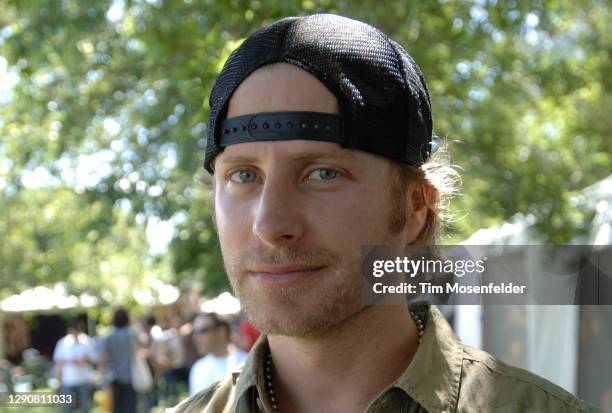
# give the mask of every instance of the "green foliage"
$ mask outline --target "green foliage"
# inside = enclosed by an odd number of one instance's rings
[[[105,199],[91,199],[68,188],[56,189],[23,189],[13,196],[4,198],[0,218],[0,228],[4,241],[0,246],[0,277],[3,281],[0,290],[0,297],[22,291],[32,286],[68,281],[67,290],[68,294],[95,293],[102,304],[119,302],[129,304],[135,300],[131,294],[134,290],[146,288],[149,280],[158,279],[168,282],[174,281],[171,268],[167,260],[150,256],[143,226],[135,222],[133,216],[110,203]]]
[[[252,31],[281,17],[325,11],[351,16],[375,24],[408,49],[425,72],[433,99],[436,133],[449,138],[454,162],[463,168],[464,195],[456,200],[452,209],[461,219],[453,223],[453,241],[463,238],[479,228],[507,219],[518,212],[534,214],[543,240],[564,243],[584,228],[589,211],[576,211],[570,204],[571,194],[611,173],[609,133],[610,127],[610,40],[608,4],[602,1],[400,1],[394,2],[329,0],[281,1],[277,0],[125,1],[66,0],[57,2],[6,0],[0,9],[0,231],[1,294],[45,282],[68,279],[73,288],[100,292],[112,284],[115,299],[153,273],[177,284],[198,280],[209,295],[227,288],[210,213],[211,198],[201,168],[206,131],[207,95],[228,54]],[[177,232],[164,259],[149,255],[143,228],[151,217],[174,220]]]

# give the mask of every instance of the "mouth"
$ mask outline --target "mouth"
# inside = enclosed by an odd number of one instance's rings
[[[325,267],[323,266],[309,266],[287,265],[263,265],[256,267],[249,271],[249,276],[253,277],[254,281],[264,287],[291,287],[305,282],[320,274]]]

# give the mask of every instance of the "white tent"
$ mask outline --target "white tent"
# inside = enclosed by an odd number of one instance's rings
[[[78,307],[86,308],[95,306],[98,302],[98,298],[92,295],[85,293],[78,296],[68,294],[64,283],[58,283],[52,288],[41,286],[35,287],[9,297],[0,302],[0,311],[10,312],[43,311],[49,310],[66,309]]]

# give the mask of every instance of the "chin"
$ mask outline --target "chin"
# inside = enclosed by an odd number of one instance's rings
[[[281,304],[275,305],[269,301],[264,304],[246,304],[243,308],[248,318],[259,331],[269,335],[279,335],[295,337],[311,337],[325,335],[345,322],[363,309],[361,302],[344,303],[335,300],[330,302],[315,302],[305,305],[294,303]]]

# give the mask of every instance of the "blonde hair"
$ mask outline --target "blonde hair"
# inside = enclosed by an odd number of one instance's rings
[[[459,189],[461,185],[461,178],[456,166],[451,165],[448,150],[448,143],[445,139],[440,141],[439,148],[433,153],[428,161],[419,167],[403,164],[397,166],[397,172],[393,191],[395,218],[391,221],[392,229],[403,228],[407,216],[406,212],[407,204],[407,193],[410,183],[415,182],[420,186],[428,209],[424,226],[413,244],[426,245],[433,245],[442,234],[444,228],[451,218],[448,209],[451,198],[459,193]],[[426,187],[430,188],[426,191]]]

